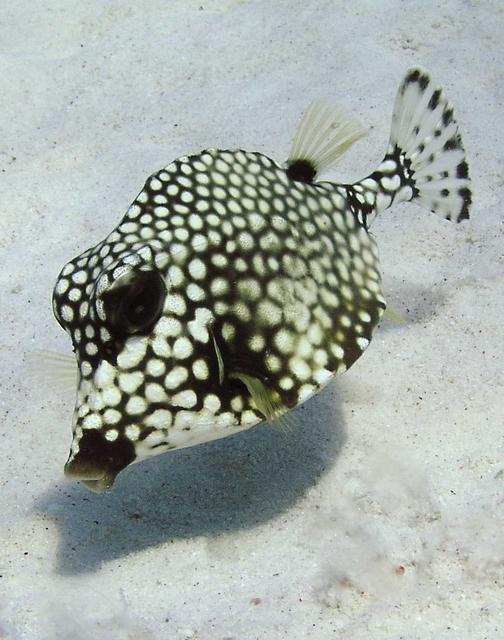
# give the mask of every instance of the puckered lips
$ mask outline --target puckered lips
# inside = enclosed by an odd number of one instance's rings
[[[77,453],[68,460],[65,466],[65,474],[82,482],[92,491],[96,493],[102,493],[111,487],[118,473],[132,462],[135,458],[135,452],[133,444],[125,438],[119,438],[113,442],[107,441],[100,430],[85,430],[78,443],[79,449]]]

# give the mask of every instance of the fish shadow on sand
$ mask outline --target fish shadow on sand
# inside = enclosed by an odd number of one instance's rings
[[[119,476],[111,493],[95,496],[76,483],[69,483],[46,493],[38,500],[35,509],[54,521],[59,530],[57,571],[65,576],[97,571],[102,563],[153,547],[168,544],[176,539],[204,536],[212,537],[260,525],[293,506],[334,463],[346,439],[345,430],[334,381],[315,398],[293,412],[293,425],[286,430],[264,425],[229,438],[159,456],[127,469]]]

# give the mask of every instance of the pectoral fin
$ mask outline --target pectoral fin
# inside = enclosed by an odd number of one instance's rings
[[[210,327],[210,333],[212,338],[218,365],[218,369],[219,383],[222,385],[224,378],[224,364],[222,354],[220,349],[215,338],[214,331]]]
[[[231,373],[228,377],[236,379],[243,383],[247,389],[257,409],[264,417],[269,422],[273,425],[283,428],[291,427],[292,423],[291,419],[288,413],[289,409],[283,403],[278,392],[267,387],[265,383],[258,378],[244,373]]]

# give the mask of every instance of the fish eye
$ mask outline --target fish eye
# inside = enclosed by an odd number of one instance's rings
[[[114,332],[121,335],[129,335],[147,333],[159,318],[162,312],[166,293],[166,287],[162,276],[156,271],[137,271],[133,270],[119,277],[109,290],[103,294],[103,303],[108,325]]]

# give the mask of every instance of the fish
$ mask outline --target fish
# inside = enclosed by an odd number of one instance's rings
[[[394,105],[389,143],[384,158],[370,175],[350,185],[319,180],[367,131],[355,117],[325,100],[313,102],[302,118],[287,161],[280,163],[262,153],[242,150],[206,149],[197,154],[181,157],[150,176],[118,225],[102,240],[65,264],[56,280],[52,301],[55,318],[71,339],[75,374],[66,369],[65,380],[78,380],[70,450],[64,473],[98,494],[111,488],[118,473],[131,464],[159,454],[229,436],[263,423],[284,424],[290,411],[320,391],[335,376],[349,369],[367,348],[385,310],[377,243],[369,230],[376,216],[390,207],[411,201],[449,220],[460,222],[469,218],[472,195],[465,150],[451,104],[425,69],[410,68],[401,82]]]

